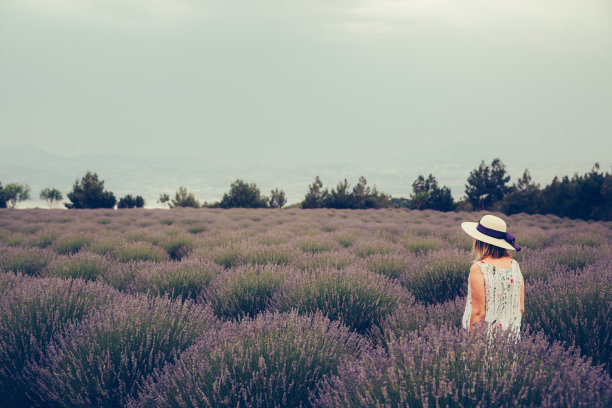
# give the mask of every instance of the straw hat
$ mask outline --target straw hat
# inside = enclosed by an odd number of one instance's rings
[[[507,231],[506,222],[497,216],[489,215],[484,215],[479,222],[464,222],[460,225],[464,231],[473,238],[492,245],[507,249],[519,251],[521,250],[520,246],[515,244],[515,237]]]

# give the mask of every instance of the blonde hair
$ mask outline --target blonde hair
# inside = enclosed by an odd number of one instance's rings
[[[476,239],[474,239],[473,246],[472,250],[476,257],[475,261],[479,261],[489,256],[494,259],[498,258],[509,257],[511,256],[508,250]]]

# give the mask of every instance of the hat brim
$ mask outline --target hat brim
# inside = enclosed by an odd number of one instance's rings
[[[463,222],[461,225],[462,229],[469,235],[474,238],[480,241],[496,246],[503,248],[512,250],[516,250],[513,246],[503,239],[494,238],[486,235],[477,230],[478,222]]]

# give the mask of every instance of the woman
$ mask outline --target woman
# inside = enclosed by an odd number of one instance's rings
[[[486,324],[504,329],[511,329],[520,339],[520,325],[522,316],[524,312],[524,281],[518,263],[511,257],[509,250],[520,251],[520,247],[516,245],[514,236],[507,232],[506,224],[501,218],[491,215],[484,215],[479,222],[463,222],[461,225],[464,231],[474,239],[473,248],[476,258],[470,269],[467,299],[462,324],[471,334],[473,328],[480,324]]]

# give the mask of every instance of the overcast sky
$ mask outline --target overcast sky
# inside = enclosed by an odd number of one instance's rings
[[[1,0],[0,5],[0,145],[29,144],[56,153],[70,155],[97,152],[137,155],[190,154],[214,161],[302,164],[338,161],[353,162],[382,160],[418,154],[433,162],[439,148],[460,156],[475,155],[474,163],[495,156],[557,161],[568,158],[609,163],[612,150],[612,2],[608,0],[272,0],[249,1],[163,0]]]

